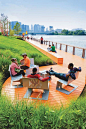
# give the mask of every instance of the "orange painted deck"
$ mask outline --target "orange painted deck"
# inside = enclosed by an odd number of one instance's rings
[[[44,103],[48,103],[50,105],[54,105],[52,106],[56,105],[55,106],[63,104],[64,105],[70,103],[71,100],[76,99],[79,97],[83,90],[85,86],[85,81],[86,65],[86,59],[84,59],[75,55],[73,55],[69,53],[63,52],[65,51],[59,50],[57,49],[58,54],[62,56],[63,58],[63,64],[59,65],[45,66],[39,68],[40,71],[45,70],[49,70],[50,67],[53,67],[54,70],[58,72],[67,73],[68,71],[68,67],[67,69],[68,64],[72,62],[77,67],[81,66],[82,70],[83,71],[79,73],[79,78],[74,81],[71,83],[78,86],[78,88],[70,94],[68,95],[67,95],[56,90],[56,85],[58,78],[57,78],[53,76],[52,75],[52,80],[48,83],[50,83],[49,92],[49,96],[47,101],[45,100],[36,100],[26,99],[29,101],[38,101],[38,102],[40,101]],[[27,88],[25,87],[19,88],[13,89],[15,88],[10,88],[10,86],[11,78],[9,77],[3,85],[2,92],[2,94],[6,93],[8,95],[13,99],[18,98],[16,99],[22,100],[27,90]],[[39,90],[34,90],[34,91],[31,96],[32,97],[37,97],[39,94]],[[71,89],[71,87],[67,86],[65,86],[65,90],[66,89],[70,91]],[[42,45],[40,46],[45,49],[48,47],[46,45]],[[42,96],[42,92],[39,97],[41,98]],[[35,43],[40,45],[38,42],[35,42]]]

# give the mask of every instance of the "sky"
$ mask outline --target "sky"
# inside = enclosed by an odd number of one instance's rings
[[[81,28],[86,30],[86,0],[0,0],[0,16],[3,12],[6,17],[7,14],[9,22],[10,21],[17,21],[30,26],[36,24],[44,25],[46,28],[53,25],[54,29],[66,29],[70,30],[76,28]]]

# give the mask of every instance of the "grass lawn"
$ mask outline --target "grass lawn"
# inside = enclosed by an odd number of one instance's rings
[[[10,59],[11,61],[11,58],[15,57],[13,58],[17,58],[18,61],[18,63],[21,58],[22,60],[22,53],[27,53],[28,57],[30,58],[34,58],[35,64],[40,65],[40,66],[43,65],[49,64],[53,64],[53,61],[49,58],[43,54],[35,48],[26,42],[22,40],[17,39],[14,37],[10,37],[0,36],[0,62],[1,60],[0,67],[1,70],[3,64],[3,67],[6,67],[6,65],[11,63]]]

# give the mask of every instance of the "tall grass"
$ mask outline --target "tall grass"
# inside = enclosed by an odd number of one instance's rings
[[[4,76],[2,72],[0,72],[0,93],[1,95],[1,91],[4,80]]]
[[[12,62],[10,61],[13,57],[17,58],[19,64],[20,59],[22,59],[22,53],[27,53],[28,57],[33,58],[34,58],[35,62],[35,64],[40,65],[53,64],[53,61],[49,58],[43,54],[35,48],[29,44],[24,41],[16,39],[15,37],[8,37],[0,36],[0,63],[1,61],[0,66],[0,70],[4,71],[3,70],[4,68],[5,72],[8,68],[8,65]]]
[[[86,127],[86,97],[82,98],[80,98],[76,101],[72,102],[68,107],[64,108],[63,106],[59,108],[59,107],[56,108],[52,107],[52,108],[47,105],[45,107],[43,104],[39,104],[37,107],[37,103],[28,103],[24,101],[18,102],[20,101],[13,102],[13,103],[6,97],[0,97],[0,128],[3,129],[38,129],[85,129]]]

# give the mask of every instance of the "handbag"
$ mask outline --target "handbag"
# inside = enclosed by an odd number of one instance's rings
[[[20,69],[15,68],[15,72],[19,73],[20,71]]]

